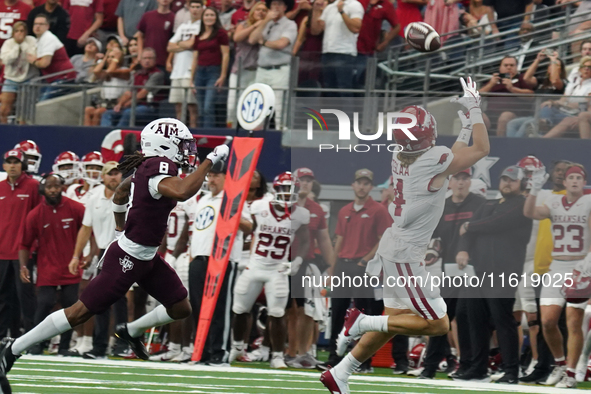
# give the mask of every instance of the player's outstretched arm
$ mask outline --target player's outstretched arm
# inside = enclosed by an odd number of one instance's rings
[[[481,99],[475,83],[469,76],[467,82],[461,77],[460,81],[464,90],[464,96],[459,98],[454,98],[450,101],[458,103],[465,107],[468,111],[467,115],[462,113],[460,116],[463,126],[457,141],[452,148],[454,155],[452,162],[444,174],[446,176],[451,175],[470,167],[490,153],[490,144],[487,130],[482,117],[482,112],[480,107]],[[473,144],[468,146],[471,135],[473,139]],[[467,124],[468,119],[471,124],[471,129]]]
[[[528,218],[536,220],[542,220],[550,217],[550,210],[546,205],[536,206],[537,195],[548,179],[548,175],[545,170],[545,166],[534,171],[531,178],[528,181],[528,188],[530,191],[525,203],[523,214]]]
[[[168,177],[159,182],[158,187],[158,192],[164,196],[179,201],[185,201],[192,197],[199,191],[206,176],[214,164],[221,160],[225,160],[228,156],[229,152],[229,147],[226,145],[219,145],[209,154],[204,162],[200,164],[196,171],[191,174],[184,179],[181,179],[177,177]]]

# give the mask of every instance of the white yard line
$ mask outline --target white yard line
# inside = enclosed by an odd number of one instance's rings
[[[319,372],[310,372],[260,369],[241,367],[215,367],[200,365],[179,364],[155,362],[143,362],[124,360],[90,360],[67,357],[60,358],[53,356],[35,356],[25,355],[20,359],[35,361],[81,365],[92,365],[96,367],[115,368],[128,367],[157,370],[176,371],[232,373],[255,375],[265,375],[267,379],[271,376],[305,376],[311,378],[319,378]],[[459,389],[471,391],[488,391],[538,394],[573,394],[573,389],[563,389],[538,385],[503,385],[491,383],[465,382],[439,380],[421,380],[417,379],[377,376],[362,376],[354,375],[350,378],[352,383],[365,382],[370,383],[389,383],[394,384],[398,387],[416,387],[446,389]]]

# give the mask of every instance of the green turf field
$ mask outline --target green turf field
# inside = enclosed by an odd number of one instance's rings
[[[270,370],[262,363],[238,364],[234,367],[220,368],[195,365],[116,360],[88,360],[50,356],[23,356],[15,365],[8,376],[14,393],[115,393],[128,394],[133,392],[152,393],[217,393],[221,394],[258,393],[329,393],[318,381],[319,372],[313,371],[289,370],[282,371]],[[510,386],[506,385],[454,382],[448,379],[420,380],[413,378],[392,377],[388,369],[380,369],[373,375],[354,375],[351,380],[351,393],[427,393],[466,394],[503,393],[571,394],[577,390],[558,389],[531,385]]]

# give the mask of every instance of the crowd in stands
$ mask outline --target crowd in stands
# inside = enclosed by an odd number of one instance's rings
[[[432,25],[441,35],[444,46],[460,43],[474,36],[502,33],[512,29],[517,32],[494,45],[495,38],[488,39],[485,51],[503,51],[514,58],[504,59],[497,76],[482,84],[482,93],[587,95],[584,66],[578,68],[579,58],[591,54],[591,43],[573,42],[569,51],[576,61],[566,66],[552,47],[537,55],[529,50],[557,36],[547,32],[535,33],[539,24],[563,15],[567,6],[547,8],[567,3],[572,10],[570,34],[584,33],[590,26],[585,17],[588,2],[570,3],[564,0],[333,0],[265,0],[176,1],[168,0],[94,0],[82,3],[62,1],[3,0],[0,4],[0,20],[6,28],[0,35],[0,57],[4,69],[0,111],[0,122],[5,123],[13,112],[15,99],[20,86],[42,76],[39,101],[73,92],[67,83],[102,85],[100,94],[91,97],[85,110],[84,125],[129,126],[132,101],[137,100],[136,125],[144,124],[160,115],[181,116],[186,101],[186,121],[192,127],[233,127],[236,123],[237,90],[256,82],[266,83],[275,90],[276,102],[274,128],[285,129],[283,107],[290,80],[293,55],[299,58],[298,87],[323,88],[322,96],[351,97],[350,89],[364,88],[368,57],[383,58],[388,49],[411,51],[403,43],[404,29],[410,23],[422,20]],[[585,100],[570,100],[565,97],[551,106],[545,101],[542,117],[533,116],[533,105],[524,105],[521,98],[491,104],[487,112],[496,135],[514,137],[530,135],[553,137],[572,134],[587,138],[591,133]],[[569,74],[567,83],[558,80],[564,67]],[[142,88],[145,86],[171,86],[166,89]],[[566,102],[569,110],[561,110]],[[515,101],[522,110],[515,110]]]

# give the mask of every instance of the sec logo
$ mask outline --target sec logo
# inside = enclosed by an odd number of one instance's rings
[[[194,222],[195,228],[198,230],[204,230],[208,228],[213,222],[215,217],[215,210],[210,206],[206,206],[198,212]]]
[[[242,107],[242,111],[241,115],[245,122],[249,123],[253,122],[259,118],[263,110],[264,104],[264,100],[263,96],[261,92],[257,90],[253,90],[246,96],[243,102]]]

